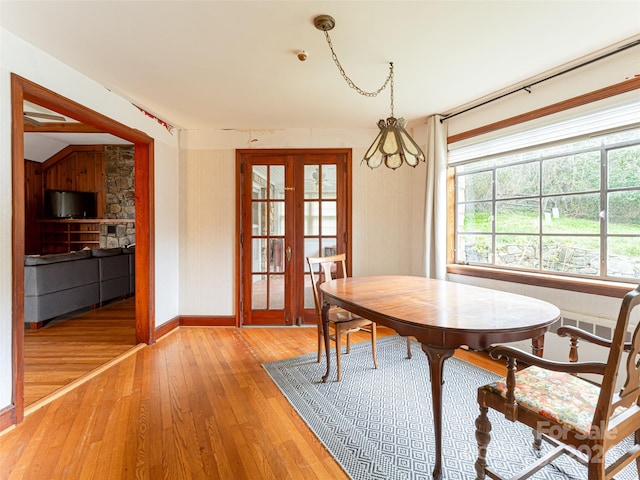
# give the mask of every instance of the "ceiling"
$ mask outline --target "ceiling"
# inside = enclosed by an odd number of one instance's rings
[[[313,18],[321,13],[333,16],[337,24],[330,34],[336,53],[348,76],[363,90],[376,90],[385,80],[391,60],[395,69],[395,114],[415,123],[434,113],[447,113],[462,105],[639,34],[640,30],[640,1],[583,0],[539,1],[280,1],[10,1],[0,0],[1,26],[179,129],[374,128],[376,121],[389,115],[389,90],[374,98],[362,97],[345,83],[332,59],[324,34],[313,26]],[[300,49],[309,52],[306,62],[299,61],[296,54]]]
[[[131,143],[113,135],[105,133],[77,133],[73,132],[67,133],[39,131],[40,132],[24,132],[24,158],[33,161],[44,162],[69,145],[130,145]],[[62,124],[79,124],[74,118],[67,117],[30,102],[24,100],[23,109],[26,124],[28,119],[46,130],[47,126]]]

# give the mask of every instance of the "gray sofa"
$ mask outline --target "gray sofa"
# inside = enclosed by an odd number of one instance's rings
[[[135,290],[135,273],[133,269],[135,262],[134,248],[112,248],[104,249],[85,250],[63,254],[25,256],[24,321],[36,329],[44,321],[85,308],[96,306],[113,299],[133,294]]]

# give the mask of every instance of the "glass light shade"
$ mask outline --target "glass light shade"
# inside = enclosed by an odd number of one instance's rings
[[[395,170],[405,163],[415,168],[420,161],[425,161],[424,153],[416,143],[410,136],[405,129],[405,120],[402,118],[397,119],[391,116],[385,120],[379,120],[377,124],[380,130],[376,138],[365,154],[363,160],[371,169],[376,168],[384,163],[387,167]]]

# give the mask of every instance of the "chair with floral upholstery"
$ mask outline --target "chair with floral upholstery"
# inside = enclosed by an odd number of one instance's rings
[[[609,480],[634,461],[640,479],[640,322],[636,327],[628,342],[631,312],[640,302],[640,286],[624,296],[612,339],[608,340],[574,327],[561,327],[556,331],[559,336],[570,338],[569,363],[546,360],[508,346],[497,346],[491,349],[491,357],[507,359],[507,378],[478,388],[479,416],[476,421],[476,437],[478,444],[478,458],[476,462],[477,480],[503,478],[488,468],[487,456],[491,427],[488,415],[489,408],[502,413],[508,420],[525,424],[534,430],[534,448],[541,449],[542,439],[554,446],[547,453],[510,480],[527,479],[564,453],[585,465],[585,480]],[[578,340],[609,348],[606,362],[578,362]],[[618,389],[618,371],[627,372],[624,381]],[[615,458],[607,458],[607,454],[618,444],[617,453]],[[530,366],[518,372],[517,361]],[[582,374],[596,374],[586,379]]]

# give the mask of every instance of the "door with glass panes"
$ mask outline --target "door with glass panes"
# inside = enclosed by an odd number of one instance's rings
[[[350,225],[351,151],[346,149],[323,150],[238,150],[240,197],[240,282],[238,307],[241,325],[291,325],[310,324],[316,322],[312,289],[306,256],[323,256],[346,252],[350,261],[349,233]]]

